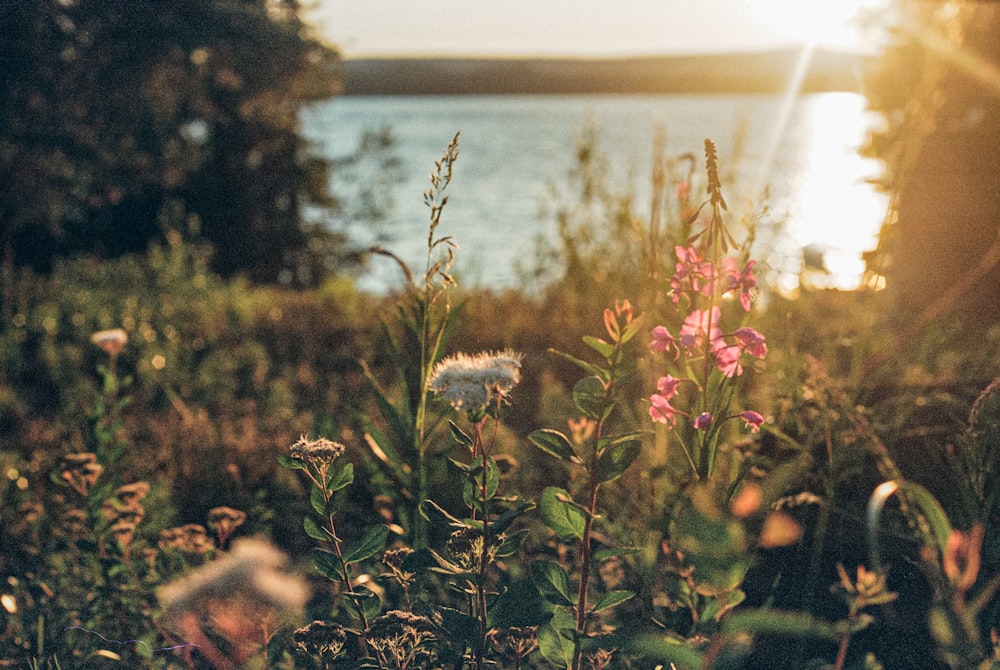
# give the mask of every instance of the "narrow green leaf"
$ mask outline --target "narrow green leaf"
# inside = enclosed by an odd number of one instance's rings
[[[605,418],[610,414],[613,404],[607,394],[607,390],[601,379],[595,376],[588,376],[578,381],[575,385],[573,391],[573,399],[577,408],[587,416],[595,420],[600,420]]]
[[[332,492],[340,490],[354,482],[354,468],[353,463],[348,462],[342,469],[331,468],[327,478],[327,489]]]
[[[608,445],[597,459],[595,477],[598,483],[603,483],[615,480],[623,474],[628,467],[632,465],[641,453],[641,442],[636,436],[625,439],[617,440]]]
[[[517,552],[523,545],[530,533],[529,529],[521,529],[506,536],[502,544],[495,552],[497,557],[504,558],[511,556]]]
[[[644,321],[645,314],[641,314],[633,319],[625,328],[621,336],[621,344],[624,344],[630,341],[642,328]]]
[[[328,513],[327,504],[322,490],[313,485],[310,491],[310,502],[315,512],[321,516],[326,516]]]
[[[539,510],[543,523],[557,534],[563,540],[582,539],[586,518],[583,511],[572,504],[570,496],[568,492],[558,487],[546,487],[541,494],[539,501]]]
[[[566,360],[575,364],[589,374],[602,378],[606,378],[608,372],[598,366],[592,364],[577,358],[569,354],[553,349],[549,349],[549,352],[559,356]]]
[[[900,492],[907,496],[920,510],[926,518],[933,536],[932,541],[936,543],[936,548],[942,556],[946,553],[947,541],[952,531],[951,523],[939,502],[926,488],[913,482],[898,480],[892,480],[881,483],[873,492],[869,500],[867,511],[867,521],[873,569],[878,570],[882,568],[881,563],[878,536],[878,525],[882,509],[889,498]]]
[[[625,590],[614,590],[605,594],[601,599],[594,607],[591,611],[595,613],[608,610],[632,598],[636,595],[634,592]]]
[[[378,525],[368,530],[364,537],[355,545],[349,548],[344,554],[344,562],[349,564],[356,563],[369,558],[373,556],[384,549],[389,533],[388,527],[383,525]]]
[[[419,505],[419,511],[422,517],[432,524],[443,526],[449,526],[453,528],[460,528],[469,527],[469,525],[450,514],[432,500],[424,500]]]
[[[466,433],[455,423],[452,421],[448,422],[451,435],[457,444],[464,447],[469,448],[473,446],[473,439]]]
[[[528,439],[537,447],[543,451],[564,461],[576,464],[583,463],[578,455],[567,437],[562,433],[558,431],[550,429],[538,429],[529,434]]]
[[[614,353],[615,346],[599,338],[591,336],[584,336],[583,341],[602,356],[606,359],[610,359]]]
[[[699,670],[705,666],[702,653],[687,645],[681,640],[672,639],[664,635],[644,635],[631,640],[628,646],[629,650],[651,659],[666,668],[676,668],[676,670]]]
[[[535,505],[533,501],[519,501],[515,507],[506,511],[497,517],[494,521],[489,524],[489,532],[494,535],[507,531],[506,530],[514,520],[526,512],[534,509]]]
[[[314,566],[320,574],[332,581],[340,581],[343,576],[343,564],[335,553],[326,550],[315,548],[309,552]]]
[[[306,533],[311,538],[322,541],[327,541],[331,539],[330,535],[319,526],[313,518],[309,516],[305,516],[303,519],[303,526]]]
[[[307,468],[306,463],[300,459],[296,459],[286,456],[278,456],[279,465],[285,468],[293,470],[303,470]]]
[[[594,552],[592,558],[594,562],[599,563],[614,557],[638,554],[641,552],[638,548],[630,547],[608,547]]]
[[[821,639],[833,642],[840,639],[841,634],[835,625],[802,612],[749,609],[734,611],[724,618],[722,623],[723,631],[731,633],[773,634],[785,637]]]
[[[551,561],[539,560],[531,562],[531,570],[532,580],[539,591],[548,601],[556,605],[565,606],[572,606],[576,604],[576,595],[573,591],[568,574],[559,564]]]

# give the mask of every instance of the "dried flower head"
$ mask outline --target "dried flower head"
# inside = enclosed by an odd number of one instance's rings
[[[391,577],[402,585],[406,585],[416,574],[403,568],[405,561],[414,553],[413,549],[404,545],[386,550],[382,556],[382,563],[389,569]]]
[[[62,458],[60,477],[65,481],[78,493],[82,496],[86,496],[93,487],[103,470],[103,466],[97,462],[97,458],[95,454],[89,452],[65,454]]]
[[[511,627],[503,629],[491,629],[488,633],[487,638],[492,648],[508,662],[523,661],[537,648],[537,626],[527,626],[525,627]]]
[[[310,440],[304,435],[290,447],[290,456],[294,459],[310,461],[316,463],[327,464],[342,455],[347,450],[343,444],[324,438],[318,438],[314,440]]]
[[[209,527],[215,531],[218,537],[220,546],[224,547],[228,539],[236,528],[243,524],[247,516],[245,512],[224,506],[221,506],[210,509],[207,515],[207,520]]]
[[[376,618],[372,622],[366,635],[366,642],[386,659],[390,659],[394,667],[425,667],[433,659],[433,651],[425,645],[435,640],[434,627],[431,621],[425,617],[398,610],[392,610]]]
[[[102,513],[108,521],[113,523],[121,521],[136,524],[140,523],[145,515],[144,507],[137,501],[133,501],[126,504],[119,502],[117,498],[108,498],[102,505]]]
[[[137,502],[143,500],[148,494],[150,490],[150,485],[146,482],[140,481],[118,487],[114,492],[114,496],[124,503],[127,504],[134,501]]]
[[[485,553],[485,558],[487,565],[495,560],[496,552],[502,545],[506,538],[503,533],[491,534],[489,546],[484,549],[484,536],[481,530],[469,527],[463,527],[453,532],[449,537],[447,544],[448,551],[457,565],[472,572],[478,572]]]
[[[159,547],[164,550],[176,549],[187,555],[196,556],[203,555],[215,549],[215,545],[209,537],[205,528],[198,524],[187,524],[183,526],[166,529],[159,534]]]
[[[88,532],[86,511],[79,509],[69,509],[64,512],[61,517],[61,526],[60,530],[73,539],[79,539],[85,536]]]
[[[132,541],[137,525],[136,523],[123,520],[119,520],[111,526],[111,531],[117,542],[120,548],[124,551]]]
[[[326,622],[318,620],[297,629],[293,633],[293,639],[298,648],[310,655],[318,656],[323,663],[332,663],[335,658],[341,654],[346,638],[346,633],[340,624],[333,622]]]
[[[428,382],[429,389],[450,402],[454,408],[472,410],[481,409],[506,399],[511,391],[520,381],[520,372],[523,355],[509,350],[498,352],[484,352],[474,355],[460,353],[442,360],[434,367]]]
[[[128,336],[125,330],[117,327],[116,329],[104,330],[96,332],[91,336],[91,342],[113,358],[117,357],[120,352],[128,342]]]

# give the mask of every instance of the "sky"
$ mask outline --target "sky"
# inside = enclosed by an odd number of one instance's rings
[[[760,50],[807,45],[873,51],[874,47],[857,25],[858,14],[883,6],[886,0],[361,0],[316,0],[312,18],[323,36],[349,58],[380,56],[605,57]]]

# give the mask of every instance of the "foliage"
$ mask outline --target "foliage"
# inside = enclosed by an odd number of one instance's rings
[[[336,54],[309,35],[300,17],[298,0],[225,0],[172,2],[153,11],[134,11],[125,4],[103,0],[25,0],[0,17],[6,39],[0,49],[1,86],[4,109],[0,131],[0,165],[4,225],[0,242],[4,263],[47,269],[54,258],[86,251],[108,257],[143,250],[150,241],[163,241],[169,232],[214,245],[213,268],[227,275],[243,272],[258,280],[274,282],[287,272],[295,277],[310,263],[311,245],[329,245],[333,240],[306,226],[301,213],[305,204],[328,204],[325,163],[310,155],[298,131],[298,107],[305,102],[331,96],[337,88]]]

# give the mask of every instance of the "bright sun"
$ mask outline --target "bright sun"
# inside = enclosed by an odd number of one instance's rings
[[[887,0],[833,0],[827,1],[805,0],[747,0],[743,6],[759,24],[763,24],[777,38],[784,41],[810,46],[846,49],[870,49],[873,45],[868,43],[862,25],[865,16],[885,7]]]

